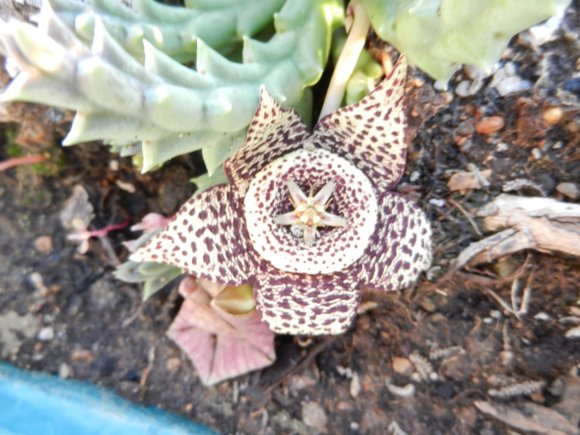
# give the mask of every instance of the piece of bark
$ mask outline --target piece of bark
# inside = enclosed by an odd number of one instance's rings
[[[580,205],[558,201],[550,198],[536,197],[524,197],[502,194],[493,201],[483,207],[476,213],[477,217],[483,218],[483,226],[490,231],[502,231],[470,245],[459,254],[455,264],[455,270],[469,263],[473,265],[492,261],[503,256],[527,249],[534,249],[542,252],[553,253],[562,253],[575,256],[580,256]]]
[[[483,401],[476,401],[474,404],[477,409],[484,414],[494,418],[517,430],[531,433],[557,435],[574,434],[578,434],[578,429],[571,421],[561,414],[552,409],[532,403],[525,403],[513,406],[502,404]]]

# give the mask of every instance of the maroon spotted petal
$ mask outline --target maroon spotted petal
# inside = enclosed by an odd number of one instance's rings
[[[404,88],[407,69],[406,58],[402,55],[393,70],[375,90],[357,104],[344,107],[325,117],[316,125],[313,135],[313,145],[336,153],[350,161],[367,175],[372,182],[383,191],[392,189],[398,182],[403,173],[407,149],[405,139],[406,119],[404,109]]]
[[[257,264],[256,256],[252,254],[247,231],[242,212],[242,200],[231,185],[219,185],[201,193],[185,203],[163,231],[129,258],[134,262],[156,262],[174,265],[183,269],[192,275],[232,285],[237,285],[247,282],[254,273]]]
[[[331,275],[314,275],[281,273],[272,268],[269,273],[258,276],[258,283],[254,286],[257,308],[262,318],[275,333],[286,334],[305,334],[309,335],[338,334],[345,332],[351,324],[355,316],[360,296],[356,280],[346,274],[338,273]]]
[[[293,110],[281,108],[278,104],[267,92],[262,86],[259,106],[249,126],[245,144],[229,159],[224,164],[225,172],[232,184],[238,185],[244,181],[249,181],[256,173],[273,160],[302,146],[302,142],[309,134],[306,127],[302,122],[299,117]]]
[[[379,216],[375,232],[364,255],[353,268],[360,268],[360,275],[364,282],[363,287],[378,290],[395,290],[406,287],[415,282],[421,272],[427,270],[431,263],[431,228],[424,213],[413,203],[397,194],[391,193],[385,193],[379,200],[379,208],[383,211]]]

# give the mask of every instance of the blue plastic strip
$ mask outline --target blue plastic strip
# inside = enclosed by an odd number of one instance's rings
[[[71,380],[66,381],[46,374],[27,372],[0,362],[0,434],[35,435],[83,435],[88,434],[111,435],[115,434],[132,435],[154,434],[159,435],[217,435],[214,431],[205,426],[194,423],[186,419],[156,408],[138,406],[109,391],[83,382]]]

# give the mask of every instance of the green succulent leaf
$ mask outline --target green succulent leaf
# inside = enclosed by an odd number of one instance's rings
[[[182,270],[173,266],[159,263],[140,263],[127,261],[116,268],[113,275],[119,280],[130,283],[136,283],[143,284],[143,300],[147,300],[159,290],[176,278],[184,274]]]
[[[412,62],[435,79],[448,80],[455,70],[462,64],[472,64],[489,71],[494,63],[498,61],[512,36],[523,30],[552,16],[562,14],[571,0],[388,0],[363,0],[374,29],[379,36],[407,55]]]
[[[196,60],[196,43],[198,39],[219,51],[230,51],[231,47],[242,43],[243,36],[253,36],[272,21],[274,13],[278,12],[286,0],[259,1],[255,0],[226,0],[218,2],[210,2],[192,1],[187,3],[188,9],[161,4],[152,0],[133,0],[131,9],[118,0],[93,0],[87,3],[76,0],[46,0],[61,18],[83,41],[90,43],[93,39],[94,30],[97,20],[101,20],[109,32],[123,48],[139,59],[143,58],[143,39],[147,41],[179,62],[191,62]]]
[[[194,196],[216,185],[228,183],[228,179],[222,166],[211,175],[207,174],[207,173],[192,179],[191,181],[196,185],[197,189]]]
[[[275,34],[266,42],[243,36],[242,63],[229,60],[201,39],[197,39],[195,55],[195,70],[185,67],[162,51],[146,37],[142,39],[143,63],[129,54],[109,30],[111,15],[99,16],[99,8],[111,7],[111,0],[92,0],[96,8],[90,34],[92,38],[90,48],[70,28],[70,11],[63,17],[53,10],[51,3],[45,3],[38,17],[38,27],[16,21],[0,24],[0,43],[2,50],[15,60],[21,72],[1,96],[2,100],[25,100],[76,110],[77,114],[64,144],[69,145],[99,139],[119,147],[131,145],[131,152],[140,151],[132,145],[140,141],[144,171],[155,168],[172,157],[201,149],[208,160],[208,170],[214,171],[241,142],[246,128],[258,104],[259,88],[263,83],[273,96],[287,106],[298,105],[306,88],[317,82],[321,75],[328,55],[332,30],[343,12],[339,0],[289,0],[274,17]],[[139,13],[157,11],[157,5],[147,9],[148,1],[139,1]],[[115,15],[128,19],[135,14],[128,9],[115,9]],[[86,14],[85,6],[79,7],[77,18]],[[225,8],[229,1],[219,2]]]

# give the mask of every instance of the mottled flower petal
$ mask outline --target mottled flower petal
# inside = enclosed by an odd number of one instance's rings
[[[245,144],[229,159],[224,164],[225,172],[232,184],[242,186],[244,181],[249,181],[256,173],[273,160],[289,152],[301,147],[303,141],[309,134],[306,127],[295,112],[289,109],[281,108],[278,104],[267,92],[262,86],[259,106],[249,126]]]
[[[341,108],[321,120],[316,126],[312,138],[308,140],[316,147],[321,147],[338,154],[355,164],[362,171],[383,191],[388,190],[396,185],[403,173],[407,149],[405,139],[406,118],[404,111],[404,87],[407,68],[406,59],[402,55],[393,70],[381,84],[359,103]]]
[[[274,347],[274,335],[262,321],[256,311],[242,315],[230,314],[211,304],[211,296],[202,289],[192,277],[185,277],[180,286],[180,292],[186,298],[177,316],[167,332],[168,336],[177,343],[193,362],[204,385],[212,385],[221,381],[270,365],[275,358]]]
[[[259,172],[251,181],[244,200],[244,205],[246,224],[253,247],[264,259],[275,267],[285,272],[312,274],[331,274],[342,270],[349,266],[363,255],[375,228],[378,212],[376,199],[371,183],[365,175],[348,161],[325,150],[297,150],[276,160]],[[287,180],[295,180],[303,191],[316,192],[329,182],[335,182],[335,188],[328,209],[329,213],[336,214],[346,219],[346,225],[304,232],[304,238],[295,236],[289,227],[281,225],[277,222],[277,217],[288,212],[293,207],[288,198]],[[315,235],[314,231],[319,231],[319,237]]]
[[[427,270],[431,263],[431,228],[424,213],[413,203],[397,194],[391,193],[385,193],[379,200],[379,208],[384,212],[380,214],[375,233],[372,237],[366,252],[361,259],[353,268],[361,267],[360,276],[363,280],[363,287],[378,290],[395,290],[406,287],[415,282],[421,272]]]
[[[349,276],[345,274],[335,274],[330,276],[281,273],[272,268],[268,273],[258,276],[258,283],[254,286],[255,291],[257,308],[262,318],[275,333],[286,334],[305,334],[309,335],[338,334],[345,332],[353,321],[359,301],[359,292],[356,282]]]
[[[169,264],[179,267],[196,276],[234,285],[238,285],[249,281],[258,266],[256,257],[249,243],[249,238],[243,220],[241,201],[232,185],[219,185],[201,193],[185,203],[163,231],[130,257],[133,262],[157,262]]]

